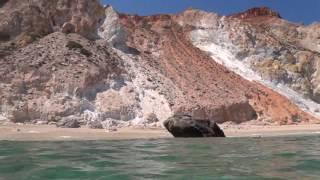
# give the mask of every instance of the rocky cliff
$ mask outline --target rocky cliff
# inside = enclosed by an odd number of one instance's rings
[[[319,51],[317,47],[319,26],[315,24],[308,26],[293,24],[283,20],[279,14],[267,8],[256,8],[246,12],[226,17],[211,13],[190,9],[180,14],[174,15],[137,16],[118,13],[110,6],[101,6],[97,0],[89,1],[60,0],[56,1],[35,0],[27,1],[8,0],[0,3],[0,52],[0,119],[7,119],[16,122],[28,122],[42,124],[53,124],[71,120],[93,128],[106,128],[111,130],[115,127],[132,126],[161,126],[163,121],[174,115],[189,115],[196,119],[209,119],[221,123],[229,121],[239,123],[250,121],[257,123],[277,124],[310,123],[319,122],[316,115],[318,104],[318,71]]]
[[[180,24],[184,26],[191,26],[194,28],[189,32],[189,36],[194,45],[207,52],[213,59],[247,79],[256,81],[269,87],[293,101],[305,110],[317,115],[319,108],[319,95],[318,91],[319,87],[319,64],[319,43],[320,30],[318,24],[314,24],[307,26],[291,23],[281,18],[279,14],[267,8],[254,8],[245,12],[229,16],[220,16],[216,14],[195,10],[189,10],[177,16]],[[186,21],[184,20],[192,17],[193,21]]]

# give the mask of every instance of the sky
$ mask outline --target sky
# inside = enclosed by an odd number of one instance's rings
[[[110,4],[119,12],[131,14],[146,15],[158,14],[171,13],[178,13],[190,7],[203,10],[217,13],[221,15],[227,15],[235,13],[244,11],[250,8],[255,7],[266,6],[280,13],[283,18],[288,20],[292,22],[308,24],[315,22],[320,22],[320,0],[100,0],[105,4]]]

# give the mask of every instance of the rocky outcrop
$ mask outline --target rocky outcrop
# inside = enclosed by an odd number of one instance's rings
[[[191,116],[185,115],[174,115],[174,116],[168,119],[164,122],[164,125],[171,134],[175,137],[225,137],[224,133],[214,121],[206,120],[208,119],[195,119]]]
[[[17,50],[12,49],[11,53],[0,59],[0,74],[2,75],[0,85],[0,114],[14,122],[28,122],[45,121],[49,123],[55,123],[66,117],[75,115],[81,119],[81,125],[87,125],[93,127],[101,128],[101,125],[110,130],[129,125],[128,121],[133,121],[133,125],[143,124],[144,125],[161,126],[161,122],[154,122],[157,120],[162,121],[171,115],[171,111],[164,97],[154,90],[155,85],[142,76],[142,73],[137,72],[136,66],[140,64],[127,63],[137,57],[131,57],[109,45],[108,39],[101,39],[94,41],[88,40],[86,36],[68,32],[73,30],[72,25],[67,23],[63,27],[65,32],[58,32],[52,33],[44,37],[39,40]],[[111,12],[106,9],[107,13],[116,14],[115,12]],[[142,64],[140,68],[145,68]],[[149,116],[149,114],[154,114],[154,116]],[[104,27],[113,29],[113,27]],[[109,23],[105,22],[104,25]]]
[[[60,33],[53,33],[38,42],[21,49],[19,53],[1,59],[1,73],[2,75],[0,84],[2,93],[1,100],[2,111],[6,114],[8,114],[8,118],[15,122],[28,121],[34,119],[42,119],[50,121],[57,121],[59,118],[82,113],[87,110],[101,112],[127,120],[133,117],[124,113],[130,111],[131,106],[122,105],[122,100],[117,107],[114,103],[110,108],[105,104],[101,104],[105,96],[109,97],[108,92],[112,92],[116,93],[125,87],[121,74],[125,72],[121,67],[115,55],[111,55],[108,49],[97,44],[93,44],[84,38],[75,34],[67,35]],[[89,56],[87,52],[93,53]],[[115,102],[119,101],[116,97]]]
[[[262,17],[270,17],[281,18],[280,14],[278,12],[274,11],[271,9],[267,7],[255,7],[257,8],[252,8],[242,13],[239,13],[232,16],[237,17],[243,19],[251,18]]]
[[[103,127],[102,122],[101,122],[97,120],[92,120],[94,121],[88,121],[87,123],[87,127],[93,129],[103,129]]]
[[[85,0],[76,1],[72,0],[59,0],[55,1],[39,0],[34,0],[30,1],[24,0],[10,0],[4,4],[0,11],[1,20],[0,25],[0,33],[3,37],[6,36],[11,40],[15,40],[14,42],[22,46],[26,45],[34,40],[42,37],[48,34],[62,30],[62,31],[66,31],[67,26],[70,31],[70,27],[73,26],[74,32],[90,39],[94,39],[97,38],[97,29],[103,21],[105,16],[104,9],[100,4],[98,0],[87,1]]]
[[[259,8],[250,10],[237,16],[220,16],[216,14],[197,10],[188,10],[181,14],[176,16],[176,21],[181,25],[185,27],[189,34],[189,38],[195,46],[209,54],[213,60],[250,81],[256,81],[272,89],[285,96],[295,103],[301,108],[309,113],[316,114],[319,108],[317,93],[318,81],[318,68],[319,55],[316,43],[320,42],[315,38],[319,33],[316,25],[305,26],[291,23],[279,18],[278,14],[267,8]],[[310,28],[312,28],[314,33],[310,33]],[[240,16],[244,14],[246,18]],[[187,21],[187,19],[192,19],[192,21]]]
[[[79,128],[80,126],[79,118],[75,116],[68,116],[70,117],[65,117],[60,120],[56,125],[57,127],[64,128]]]
[[[252,120],[266,120],[272,123],[290,124],[297,122],[308,122],[313,120],[313,117],[302,111],[285,97],[257,83],[246,80],[218,63],[207,54],[194,46],[189,34],[195,27],[203,25],[203,30],[207,26],[215,26],[216,24],[209,24],[210,20],[214,19],[215,16],[211,14],[204,16],[205,13],[190,9],[185,14],[176,16],[160,15],[147,17],[131,16],[121,15],[121,21],[130,36],[127,42],[129,46],[134,47],[141,53],[139,56],[146,57],[140,60],[151,69],[153,68],[172,81],[176,89],[174,94],[169,94],[175,91],[163,92],[167,99],[173,99],[169,103],[174,113],[188,112],[188,115],[199,114],[205,119],[209,119],[221,123],[228,121],[239,123]],[[192,21],[193,17],[203,17],[209,18],[205,20]],[[163,81],[162,86],[165,87],[169,85]],[[221,53],[218,49],[216,52]]]
[[[61,32],[66,34],[75,33],[76,31],[76,29],[74,25],[68,22],[66,23],[64,23],[61,29]]]
[[[125,121],[122,121],[109,118],[107,118],[102,121],[96,120],[91,121],[87,121],[87,127],[93,129],[104,129],[111,132],[116,131],[120,128],[127,127],[129,126],[129,123]]]
[[[119,20],[119,16],[117,12],[110,6],[109,6],[105,8],[105,12],[106,16],[105,19],[106,19],[103,23],[99,28],[98,31],[98,35],[102,38],[109,44],[115,47],[124,46],[122,45],[126,43],[126,39],[127,37],[126,32],[121,24]]]
[[[195,120],[204,120],[219,123],[230,121],[237,123],[249,121],[266,121],[273,124],[315,123],[317,119],[306,113],[270,85],[258,80],[270,78],[272,82],[282,82],[298,92],[302,92],[316,100],[319,93],[317,77],[317,53],[309,48],[314,46],[309,41],[317,36],[316,30],[312,35],[308,33],[313,27],[301,27],[294,25],[286,26],[287,22],[279,18],[267,9],[252,10],[248,12],[252,17],[243,19],[238,17],[222,17],[216,14],[190,9],[179,15],[136,16],[117,13],[112,7],[99,5],[99,1],[69,0],[48,1],[40,0],[8,0],[0,9],[0,116],[15,122],[42,122],[67,126],[69,117],[76,117],[79,125],[94,128],[103,128],[111,131],[127,126],[150,127],[160,127],[164,121],[175,114],[183,114]],[[297,32],[304,32],[301,41],[286,42],[277,37],[287,33],[290,38],[301,36],[294,31],[295,26]],[[248,78],[247,73],[255,75],[256,71],[261,79]],[[262,26],[278,27],[264,32]],[[261,23],[254,19],[263,17],[267,19]],[[289,69],[295,72],[289,74]]]

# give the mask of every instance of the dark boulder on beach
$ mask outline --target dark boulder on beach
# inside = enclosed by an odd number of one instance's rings
[[[217,124],[213,121],[205,119],[193,119],[192,116],[186,115],[175,115],[165,120],[164,125],[169,132],[175,137],[225,137],[224,133]]]

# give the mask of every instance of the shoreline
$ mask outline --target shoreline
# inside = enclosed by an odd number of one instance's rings
[[[166,129],[157,128],[153,129],[149,128],[124,128],[114,132],[110,132],[100,129],[79,128],[75,129],[61,128],[57,128],[52,125],[30,125],[9,124],[5,125],[0,125],[0,141],[74,141],[97,140],[121,140],[144,139],[174,138]],[[220,125],[228,138],[239,137],[263,137],[282,136],[305,135],[313,135],[320,134],[320,124],[308,124],[304,125],[269,125],[265,126],[253,125],[236,125],[228,126]]]

